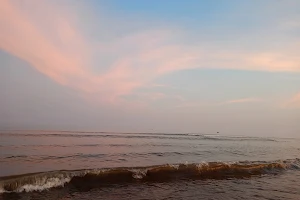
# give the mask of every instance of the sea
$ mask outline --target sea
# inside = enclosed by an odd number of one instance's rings
[[[231,199],[238,200],[242,199],[259,200],[300,200],[300,138],[279,138],[263,137],[227,136],[220,134],[190,133],[131,133],[97,132],[49,131],[38,131],[0,131],[0,200],[47,200],[51,199],[72,200],[104,199],[109,200],[180,200],[200,200]]]

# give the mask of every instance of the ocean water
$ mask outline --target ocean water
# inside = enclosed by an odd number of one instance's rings
[[[230,136],[198,134],[128,133],[84,132],[32,131],[0,131],[0,199],[59,199],[63,200],[70,199],[164,199],[249,199],[253,200],[272,199],[285,199],[300,200],[300,140],[291,138],[277,138]]]

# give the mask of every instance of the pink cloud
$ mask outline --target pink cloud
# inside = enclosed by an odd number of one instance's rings
[[[155,101],[156,100],[162,99],[166,97],[166,94],[157,92],[158,93],[146,93],[145,95],[147,99],[150,99]]]
[[[26,61],[36,69],[60,84],[80,91],[86,94],[98,95],[102,101],[113,103],[119,101],[120,96],[127,95],[142,87],[146,87],[153,84],[153,80],[162,75],[175,71],[196,68],[206,68],[252,70],[267,71],[275,72],[280,71],[300,72],[300,58],[294,52],[300,52],[299,46],[289,51],[261,52],[250,53],[242,50],[230,51],[225,48],[208,48],[199,44],[192,47],[174,41],[181,41],[172,30],[143,30],[107,40],[99,36],[100,42],[94,42],[86,37],[79,26],[78,16],[81,12],[67,10],[44,1],[24,2],[1,0],[0,5],[0,23],[1,27],[0,38],[0,48]],[[252,102],[258,99],[241,99],[227,102],[231,103]],[[101,28],[109,34],[111,23],[101,23]],[[102,72],[96,73],[91,65],[98,65]],[[164,95],[152,94],[149,98],[160,98]],[[97,24],[97,20],[92,22]],[[92,59],[96,55],[97,59]],[[108,61],[104,59],[112,58]]]
[[[205,107],[210,106],[210,104],[199,102],[189,102],[185,101],[185,102],[179,104],[174,107],[179,108],[194,108]]]
[[[300,91],[299,93],[295,95],[289,100],[285,103],[284,107],[295,108],[300,108]]]
[[[226,101],[220,104],[229,104],[242,103],[257,102],[263,101],[261,99],[257,98],[242,98],[240,99],[235,99],[227,101]]]
[[[230,104],[234,104],[247,103],[260,102],[264,100],[257,98],[242,98],[240,99],[236,99],[230,100],[223,102],[219,103],[213,102],[208,102],[200,101],[196,102],[190,101],[185,100],[181,102],[175,107],[181,108],[185,108],[192,107],[190,108],[203,107],[211,107],[223,105]]]

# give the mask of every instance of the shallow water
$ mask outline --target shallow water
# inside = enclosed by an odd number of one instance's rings
[[[1,131],[0,136],[0,184],[1,190],[0,199],[121,199],[243,199],[300,199],[300,139],[286,139],[196,134],[131,133],[75,132],[39,131]]]

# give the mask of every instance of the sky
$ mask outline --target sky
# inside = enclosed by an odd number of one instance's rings
[[[0,5],[0,130],[70,130],[93,131],[133,132],[195,133],[235,135],[287,137],[300,137],[300,1],[296,0],[242,0],[192,0],[182,1],[176,0],[154,1],[140,0],[89,0],[85,1],[57,0],[1,0]]]

